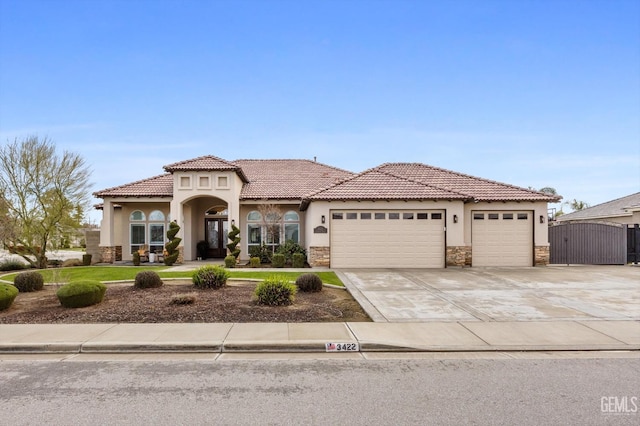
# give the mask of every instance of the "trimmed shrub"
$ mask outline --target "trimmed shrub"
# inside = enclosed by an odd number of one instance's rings
[[[21,270],[29,268],[29,266],[18,260],[12,259],[6,259],[0,263],[0,271],[12,271]]]
[[[259,257],[251,257],[250,260],[250,267],[253,268],[258,268],[261,266],[261,262]]]
[[[17,275],[14,280],[14,284],[17,289],[21,292],[31,292],[38,291],[43,289],[44,281],[43,276],[39,272],[33,271],[23,272]]]
[[[237,259],[239,256],[241,251],[239,247],[238,247],[241,240],[240,235],[239,237],[240,232],[239,228],[232,224],[231,229],[228,234],[228,239],[231,241],[227,243],[227,247],[229,250],[231,255]]]
[[[285,256],[286,255],[277,253],[273,255],[272,260],[272,266],[276,268],[283,268],[285,265]]]
[[[296,285],[288,281],[286,277],[272,276],[257,285],[254,294],[256,299],[259,304],[274,306],[281,306],[293,303],[297,289]]]
[[[320,292],[323,287],[322,279],[321,281],[320,277],[312,273],[306,273],[299,276],[298,277],[295,282],[300,291],[305,292]]]
[[[304,268],[306,260],[306,256],[304,254],[300,253],[294,253],[292,256],[292,266],[295,268]]]
[[[84,262],[82,260],[78,259],[67,259],[62,262],[62,267],[69,267],[84,266]]]
[[[15,299],[19,293],[18,289],[14,286],[9,284],[0,284],[0,311],[8,309],[12,304]]]
[[[182,239],[176,236],[180,229],[180,226],[174,221],[172,221],[169,226],[169,229],[166,234],[168,241],[165,247],[166,254],[164,256],[164,263],[168,266],[172,266],[177,260],[179,256],[179,252],[178,247]]]
[[[141,262],[140,257],[140,253],[139,255],[138,251],[134,251],[132,255],[132,259],[134,266],[139,266]]]
[[[190,305],[195,303],[197,299],[197,294],[195,293],[189,293],[185,294],[177,294],[172,296],[170,304],[177,305]]]
[[[228,268],[234,268],[236,264],[236,257],[235,257],[233,255],[229,255],[224,258],[225,267]]]
[[[157,288],[163,286],[163,282],[158,274],[154,271],[147,270],[149,271],[142,271],[136,274],[134,283],[134,287],[140,289],[153,288]]]
[[[204,265],[195,271],[192,277],[192,280],[196,288],[220,288],[226,285],[226,282],[229,277],[228,271],[220,266]]]
[[[281,245],[277,248],[276,253],[285,255],[285,263],[289,265],[293,264],[293,254],[298,253],[302,254],[306,257],[306,252],[304,248],[297,243],[292,240],[286,240],[284,244]]]
[[[253,245],[249,247],[249,253],[250,257],[256,257],[260,258],[261,263],[271,263],[273,253],[272,252],[271,248],[267,246],[263,243],[262,245]]]
[[[56,293],[57,296],[62,306],[68,308],[79,308],[94,305],[100,303],[103,299],[107,289],[106,286],[98,281],[92,280],[79,280],[63,285]]]

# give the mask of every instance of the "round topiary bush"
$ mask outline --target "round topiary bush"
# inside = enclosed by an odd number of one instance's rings
[[[192,277],[192,281],[197,288],[220,288],[226,285],[226,282],[229,277],[229,273],[222,266],[204,265],[195,271]]]
[[[142,271],[136,274],[134,283],[134,287],[140,289],[153,288],[157,288],[163,286],[163,282],[158,274],[154,271],[147,270],[149,271]]]
[[[250,264],[251,268],[259,268],[261,265],[261,261],[260,257],[251,257],[250,260]]]
[[[92,280],[82,280],[68,283],[60,288],[56,294],[62,306],[69,308],[79,308],[89,306],[100,303],[103,299],[107,289],[106,286],[98,281]]]
[[[260,304],[275,306],[289,305],[294,301],[297,290],[297,286],[294,284],[289,282],[286,277],[272,276],[257,285],[254,294],[257,301]]]
[[[284,268],[286,259],[284,254],[281,254],[277,253],[272,256],[272,266],[275,268]]]
[[[235,257],[232,255],[227,255],[224,260],[226,269],[227,268],[234,268],[236,264],[236,257]]]
[[[7,284],[0,284],[0,311],[8,309],[12,304],[14,300],[17,296],[19,294],[19,290],[13,285]]]
[[[305,292],[320,292],[323,287],[322,281],[319,276],[311,273],[306,273],[299,276],[298,277],[295,282],[300,291]]]
[[[43,289],[44,281],[43,276],[39,272],[33,271],[19,273],[14,280],[14,284],[20,292],[29,292],[38,291]]]
[[[292,258],[292,266],[295,268],[304,268],[306,260],[306,258],[305,254],[301,253],[293,253]]]

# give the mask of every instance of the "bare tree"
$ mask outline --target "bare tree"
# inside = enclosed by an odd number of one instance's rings
[[[34,267],[45,268],[47,264],[46,253],[53,238],[70,229],[80,227],[82,220],[80,212],[84,212],[88,206],[90,186],[89,182],[90,172],[83,158],[76,154],[65,151],[61,156],[57,155],[55,145],[47,138],[40,140],[36,135],[20,140],[16,139],[0,149],[0,224],[4,229],[1,236],[4,243],[13,249]]]
[[[262,217],[262,224],[265,228],[267,240],[267,244],[271,244],[272,250],[272,255],[275,251],[275,246],[279,243],[279,239],[282,226],[283,218],[282,212],[278,206],[274,204],[269,203],[259,205],[258,210]]]

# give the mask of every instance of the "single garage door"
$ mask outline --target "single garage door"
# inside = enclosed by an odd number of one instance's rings
[[[533,266],[533,213],[529,211],[473,211],[472,216],[472,266]]]
[[[343,211],[337,210],[331,212],[331,267],[336,268],[440,268],[445,266],[445,210],[373,210]]]

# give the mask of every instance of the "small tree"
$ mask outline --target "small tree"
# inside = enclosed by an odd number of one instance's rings
[[[82,213],[88,205],[90,188],[89,178],[90,172],[83,158],[76,154],[64,151],[61,157],[57,155],[54,144],[47,138],[40,140],[36,135],[20,141],[17,139],[0,148],[0,225],[3,242],[11,247],[18,248],[17,252],[33,267],[46,268],[47,264],[46,252],[54,239],[70,229],[80,228]]]
[[[168,241],[165,246],[166,254],[164,257],[164,263],[168,266],[172,266],[176,261],[179,255],[178,247],[182,239],[176,236],[180,229],[179,225],[174,221],[172,221],[166,234]]]
[[[226,245],[231,255],[238,259],[241,251],[239,247],[239,244],[241,240],[240,235],[239,237],[240,232],[239,228],[232,224],[231,226],[231,230],[228,234],[228,238],[231,242]]]
[[[272,255],[275,253],[276,246],[279,242],[280,232],[282,225],[283,215],[279,207],[273,204],[261,204],[258,209],[262,217],[262,224],[265,228],[267,240],[267,244],[271,246]]]
[[[575,199],[572,200],[572,201],[565,203],[569,205],[572,210],[577,211],[583,210],[591,206],[586,202]]]

